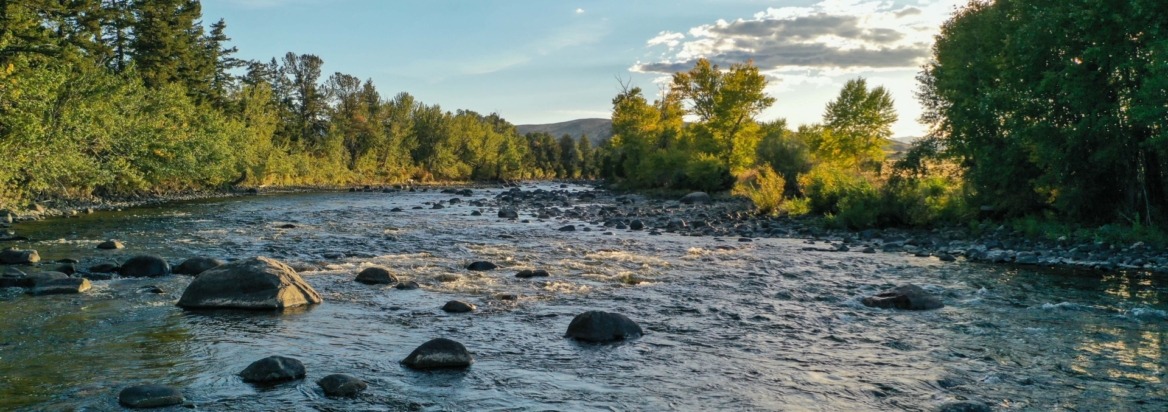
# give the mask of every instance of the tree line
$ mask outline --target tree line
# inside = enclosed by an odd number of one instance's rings
[[[8,157],[0,162],[0,204],[14,206],[39,199],[107,197],[242,185],[329,185],[440,180],[498,180],[596,177],[604,147],[594,147],[587,136],[518,135],[515,126],[499,116],[424,104],[405,92],[383,97],[372,82],[341,73],[327,74],[318,55],[290,53],[266,62],[237,59],[223,20],[204,26],[198,0],[0,0],[0,149]]]

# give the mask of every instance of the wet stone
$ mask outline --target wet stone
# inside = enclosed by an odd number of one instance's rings
[[[302,362],[296,359],[282,356],[271,356],[252,363],[239,374],[244,382],[253,382],[260,383],[275,382],[299,379],[306,377],[306,369]]]
[[[138,278],[143,277],[159,277],[168,275],[172,272],[170,266],[165,260],[160,257],[152,255],[140,255],[132,257],[121,265],[118,271],[121,276]]]
[[[343,374],[334,374],[325,377],[317,382],[327,396],[332,397],[352,397],[367,389],[367,384],[359,379],[349,375]]]
[[[517,279],[518,278],[546,277],[548,277],[551,275],[545,270],[535,270],[525,269],[516,274]]]
[[[395,288],[401,290],[415,290],[420,288],[420,286],[417,282],[413,281],[406,281],[396,285]]]
[[[559,228],[558,231],[565,232],[571,232],[576,231],[576,227],[573,225],[568,225]]]
[[[605,342],[635,338],[643,335],[643,331],[639,325],[624,315],[600,311],[589,311],[578,315],[572,320],[567,329],[566,337],[589,342]]]
[[[454,274],[441,274],[434,278],[440,282],[456,282],[462,279],[461,276]]]
[[[498,266],[490,262],[482,261],[476,261],[467,266],[467,270],[476,271],[487,271],[496,269]]]
[[[356,282],[372,285],[380,284],[385,285],[398,283],[398,279],[385,268],[379,267],[369,267],[360,272],[355,279]]]
[[[916,285],[903,285],[870,297],[865,297],[860,302],[866,306],[888,309],[918,310],[929,310],[943,308],[944,304],[938,299]]]
[[[195,257],[186,260],[171,271],[175,274],[196,276],[202,273],[219,266],[221,266],[225,263],[216,259],[202,257]]]
[[[475,305],[466,302],[455,300],[453,300],[446,303],[442,308],[445,312],[454,313],[466,313],[475,311],[476,309]]]
[[[185,400],[182,394],[176,389],[162,385],[152,385],[129,386],[119,393],[119,402],[123,405],[132,408],[155,408],[182,404]]]
[[[40,260],[39,254],[34,250],[3,249],[5,250],[0,251],[0,264],[29,264],[39,262]]]
[[[455,368],[465,368],[474,363],[474,359],[467,349],[460,343],[446,338],[436,338],[421,345],[401,362],[408,367],[416,369]]]
[[[991,412],[993,411],[991,407],[984,403],[968,401],[963,401],[959,402],[953,402],[942,405],[938,410],[938,412]]]
[[[62,279],[54,279],[37,283],[35,286],[28,290],[28,293],[35,296],[67,294],[77,294],[85,292],[91,289],[91,284],[87,279],[81,278],[66,278]]]
[[[118,241],[114,240],[108,240],[103,242],[102,242],[97,245],[97,249],[107,250],[124,249],[124,244]]]
[[[89,267],[87,271],[94,273],[116,273],[119,269],[119,265],[112,263],[107,262],[103,263],[100,263],[96,265]]]
[[[187,287],[177,305],[186,309],[204,309],[227,308],[259,310],[274,310],[321,303],[323,298],[290,267],[278,261],[264,257],[256,257],[230,263],[205,272],[196,278]]]

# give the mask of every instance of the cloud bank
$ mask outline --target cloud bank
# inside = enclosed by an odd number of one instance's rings
[[[888,1],[854,0],[827,0],[810,7],[770,8],[755,15],[752,19],[724,20],[692,28],[686,34],[664,31],[646,42],[649,48],[668,47],[661,61],[635,64],[630,70],[637,72],[666,73],[688,70],[698,58],[706,58],[724,67],[750,59],[762,70],[774,74],[813,70],[829,72],[917,68],[928,58],[933,38],[943,21],[962,0],[923,1],[919,7],[908,6],[896,8]]]

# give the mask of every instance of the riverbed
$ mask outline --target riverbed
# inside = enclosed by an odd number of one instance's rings
[[[519,220],[498,219],[492,201],[504,188],[478,189],[469,197],[436,192],[339,192],[268,195],[181,203],[19,223],[12,230],[33,240],[12,245],[37,250],[45,261],[75,257],[82,267],[150,252],[176,263],[196,255],[231,260],[263,255],[289,263],[324,297],[324,304],[277,313],[181,310],[174,305],[191,277],[101,280],[84,294],[33,297],[16,288],[0,289],[0,410],[118,410],[117,391],[134,384],[157,383],[179,387],[191,405],[201,410],[773,410],[843,411],[934,410],[944,403],[966,400],[989,403],[997,410],[1168,410],[1165,279],[1145,272],[1058,272],[915,257],[902,253],[862,254],[795,239],[694,236],[606,228],[593,222],[551,217],[540,220],[524,209]],[[646,329],[644,337],[610,344],[585,344],[562,337],[573,316],[589,309],[623,313]],[[462,342],[473,354],[477,363],[465,371],[413,371],[397,363],[420,344],[438,336]],[[272,355],[291,356],[307,365],[308,378],[270,387],[245,384],[236,374],[253,361]],[[921,286],[945,302],[944,309],[916,312],[868,308],[859,299],[907,282]],[[327,399],[314,382],[334,372],[360,377],[370,387],[355,399]],[[387,267],[402,280],[417,280],[421,290],[401,290],[352,282],[357,272],[370,265]],[[473,314],[447,314],[439,308],[453,298],[479,306]],[[499,264],[497,271],[468,272],[465,265],[481,259]],[[521,269],[547,269],[550,278],[517,279]],[[127,248],[103,252],[94,247],[106,239],[120,239]],[[523,188],[583,192],[587,187],[543,185]],[[558,231],[569,223],[589,230]],[[584,208],[609,198],[572,204]],[[471,199],[482,199],[487,206],[470,206]],[[437,280],[453,273],[457,281]]]

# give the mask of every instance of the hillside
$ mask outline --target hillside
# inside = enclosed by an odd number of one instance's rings
[[[579,138],[582,134],[586,134],[590,139],[594,145],[605,139],[611,138],[612,134],[611,127],[611,119],[594,118],[592,119],[579,119],[565,122],[549,124],[525,125],[518,125],[517,127],[519,134],[524,134],[532,132],[545,132],[557,137],[568,134],[575,138]]]

